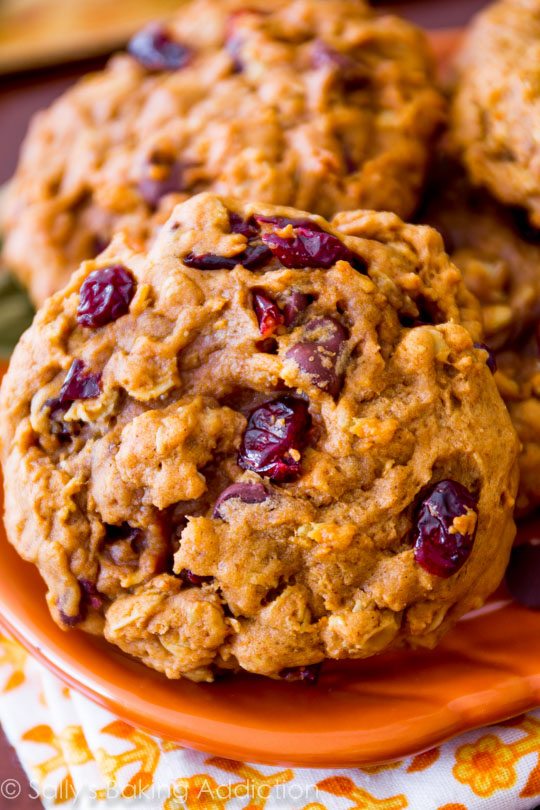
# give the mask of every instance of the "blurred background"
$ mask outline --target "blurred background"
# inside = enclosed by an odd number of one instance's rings
[[[0,119],[2,130],[2,149],[0,155],[0,184],[6,181],[14,170],[20,143],[33,113],[45,106],[85,72],[102,66],[111,52],[125,43],[132,33],[150,19],[168,17],[183,0],[0,0]],[[391,2],[377,2],[373,3],[383,11],[392,10],[430,29],[459,27],[463,25],[487,0],[395,0]]]

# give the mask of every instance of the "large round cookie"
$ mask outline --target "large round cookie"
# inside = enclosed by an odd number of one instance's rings
[[[441,158],[431,176],[432,181],[420,218],[440,231],[451,258],[462,272],[466,284],[481,303],[486,342],[494,352],[492,360],[497,366],[495,379],[508,408],[522,445],[520,457],[520,484],[516,508],[521,515],[540,506],[540,353],[537,334],[540,315],[540,233],[530,228],[522,212],[502,206],[485,191],[473,187],[456,161],[449,158]]]
[[[423,34],[408,23],[393,17],[378,17],[360,0],[255,0],[195,0],[184,5],[167,28],[152,27],[134,38],[127,54],[115,56],[105,70],[84,79],[35,119],[25,143],[7,203],[5,261],[16,271],[38,303],[63,285],[80,262],[97,254],[120,225],[145,241],[156,223],[164,221],[175,203],[205,189],[263,202],[297,206],[329,216],[341,210],[359,208],[390,210],[409,217],[418,201],[433,133],[443,117],[443,101],[433,86],[431,61]]]
[[[503,202],[526,207],[534,225],[540,226],[540,150],[538,140],[540,118],[540,0],[501,0],[479,14],[468,33],[460,60],[458,85],[452,111],[452,134],[463,153],[463,158],[473,181],[486,186]]]
[[[271,676],[312,676],[306,668],[328,658],[365,657],[400,644],[432,644],[464,611],[480,605],[501,579],[514,533],[512,510],[516,488],[517,440],[482,350],[472,346],[479,333],[478,310],[434,229],[408,225],[390,213],[351,212],[338,215],[333,224],[293,209],[241,203],[205,193],[176,207],[150,252],[136,252],[120,234],[102,256],[84,264],[65,288],[47,301],[18,345],[2,387],[0,406],[8,536],[21,555],[38,566],[47,584],[49,607],[58,624],[94,631],[168,676],[210,680],[216,671],[239,668]]]

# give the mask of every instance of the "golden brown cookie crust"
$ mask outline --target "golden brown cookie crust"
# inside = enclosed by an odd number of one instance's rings
[[[462,152],[464,161],[474,182],[486,186],[501,202],[526,207],[533,225],[540,226],[540,157],[537,134],[540,123],[540,97],[538,93],[538,66],[540,58],[540,0],[500,0],[479,14],[469,30],[460,59],[460,76],[452,108],[452,136]]]
[[[324,269],[287,269],[274,257],[259,269],[201,270],[186,266],[192,256],[238,256],[246,250],[246,239],[231,222],[258,222],[263,231],[290,240],[294,226],[275,223],[275,217],[306,218],[305,213],[202,194],[176,207],[149,253],[137,251],[119,234],[105,254],[84,264],[65,288],[47,301],[16,349],[0,395],[2,453],[6,486],[6,525],[9,538],[24,558],[37,564],[47,584],[49,608],[58,623],[95,632],[169,676],[211,680],[216,670],[241,668],[272,676],[328,658],[366,657],[395,645],[432,644],[464,612],[481,604],[502,578],[514,532],[512,509],[516,488],[517,439],[482,352],[472,348],[480,333],[477,307],[434,229],[408,225],[390,213],[350,212],[338,215],[331,225],[313,216],[310,234],[330,233],[351,253]],[[414,560],[414,512],[425,486],[447,479],[458,481],[478,498],[478,512],[455,530],[477,529],[471,555],[461,569],[448,578],[432,575]],[[294,458],[301,470],[291,481],[278,483],[240,466],[238,453],[252,408],[286,393],[306,403],[313,423]],[[77,324],[81,286],[94,270],[120,264],[129,269],[137,283],[128,313],[97,329]],[[290,354],[312,326],[336,318],[347,337],[334,361],[341,376],[333,393]],[[297,320],[274,331],[272,346],[264,342],[254,308],[254,291],[262,291],[284,309],[293,291],[308,296]],[[62,436],[53,404],[75,359],[84,362],[85,374],[101,374],[100,396],[74,402],[62,417]],[[246,502],[236,496],[214,508],[221,493],[234,482],[262,486],[267,493],[261,502]]]
[[[88,76],[34,119],[9,196],[6,220],[5,260],[29,288],[35,303],[61,287],[82,260],[93,257],[119,227],[127,228],[144,242],[177,202],[206,189],[251,200],[293,206],[331,216],[338,210],[364,208],[395,211],[404,218],[411,215],[418,201],[433,135],[443,117],[443,102],[433,83],[431,59],[424,35],[409,23],[390,16],[378,17],[360,0],[278,0],[274,3],[233,0],[198,0],[184,5],[170,25],[170,34],[193,49],[188,64],[176,71],[149,72],[128,54],[115,56],[104,71]],[[148,200],[158,194],[154,184],[175,177],[176,190],[149,205]]]

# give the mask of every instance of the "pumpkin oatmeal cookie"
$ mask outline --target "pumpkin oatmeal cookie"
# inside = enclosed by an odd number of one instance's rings
[[[520,485],[516,506],[519,514],[529,512],[540,505],[540,360],[538,324],[540,317],[540,233],[530,227],[522,210],[506,208],[491,197],[487,191],[473,187],[458,163],[450,158],[438,161],[420,219],[436,228],[442,234],[448,253],[462,272],[466,286],[475,294],[482,307],[486,346],[490,351],[489,359],[499,389],[505,401],[522,444],[520,459]]]
[[[269,676],[312,679],[324,658],[363,658],[397,645],[433,645],[463,612],[480,605],[502,577],[514,533],[512,510],[517,484],[517,440],[482,350],[473,346],[480,336],[479,311],[434,229],[406,224],[391,213],[346,212],[329,222],[294,209],[242,203],[205,192],[176,207],[149,252],[141,251],[120,233],[100,258],[85,262],[65,288],[47,301],[17,347],[0,394],[0,431],[6,491],[6,524],[9,537],[22,556],[37,565],[48,587],[48,606],[58,624],[104,635],[111,643],[169,676],[210,681],[218,671],[242,669]]]
[[[540,0],[500,0],[479,14],[469,30],[459,62],[459,77],[452,113],[452,135],[463,154],[463,159],[474,182],[486,186],[501,202],[526,207],[533,225],[540,228],[540,150],[538,139],[540,120],[539,66],[540,62]]]
[[[392,16],[378,17],[360,0],[215,0],[194,0],[183,5],[167,26],[152,25],[134,37],[125,54],[115,56],[104,71],[86,77],[33,121],[7,200],[5,261],[21,278],[38,304],[63,285],[82,260],[95,257],[120,226],[145,242],[178,202],[206,189],[250,200],[294,206],[330,216],[340,210],[360,208],[392,210],[407,218],[416,208],[434,132],[443,118],[443,101],[433,85],[431,58],[423,34],[409,23]]]

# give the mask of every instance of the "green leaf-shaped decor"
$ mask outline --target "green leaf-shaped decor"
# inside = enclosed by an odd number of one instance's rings
[[[31,323],[34,313],[34,309],[24,289],[11,273],[0,269],[0,357],[8,357],[11,353],[20,336]]]

